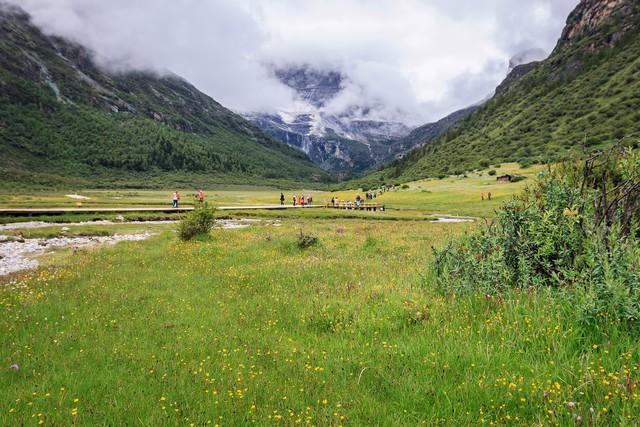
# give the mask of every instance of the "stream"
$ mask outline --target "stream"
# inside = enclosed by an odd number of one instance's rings
[[[153,234],[148,232],[133,234],[115,234],[111,236],[61,236],[53,238],[41,238],[19,239],[2,234],[3,231],[52,227],[61,227],[65,232],[70,226],[104,225],[143,224],[147,225],[174,224],[178,221],[126,221],[116,222],[104,220],[68,223],[56,223],[40,221],[21,222],[0,224],[0,276],[20,271],[37,268],[39,263],[37,258],[59,248],[93,248],[115,244],[122,241],[139,241],[149,238]],[[259,219],[215,220],[214,228],[227,229],[241,229],[257,223],[265,223],[265,225],[280,226],[280,221],[264,221]]]

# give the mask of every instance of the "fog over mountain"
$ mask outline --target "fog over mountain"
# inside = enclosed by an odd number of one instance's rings
[[[323,107],[333,115],[357,105],[367,105],[362,118],[402,122],[411,126],[428,122],[485,98],[505,76],[511,58],[524,52],[549,53],[556,42],[569,12],[578,0],[484,0],[383,0],[372,2],[361,0],[329,0],[300,2],[292,0],[109,0],[8,0],[28,11],[36,24],[48,33],[74,39],[93,50],[99,63],[111,70],[141,69],[177,73],[226,106],[241,112],[297,111],[304,108],[304,102],[273,73],[291,66],[306,65],[346,76],[341,91]]]

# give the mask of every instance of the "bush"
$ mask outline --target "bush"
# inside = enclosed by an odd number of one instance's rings
[[[411,187],[407,184],[402,184],[401,189],[408,189]]]
[[[491,169],[493,170],[489,170],[488,173],[489,176],[495,176],[497,172],[495,171],[497,170]]]
[[[534,187],[527,189],[524,194],[509,201],[498,211],[496,220],[478,232],[449,243],[444,249],[434,250],[434,269],[437,287],[443,292],[456,294],[480,291],[486,294],[498,293],[511,288],[521,289],[564,288],[569,290],[580,321],[584,324],[596,326],[604,319],[628,324],[640,330],[640,251],[638,241],[638,231],[640,223],[640,154],[636,151],[618,149],[604,154],[597,155],[581,163],[571,162],[560,166],[552,173],[541,178]]]
[[[531,165],[534,163],[529,159],[525,159],[518,161],[520,168],[525,169],[531,167]]]
[[[182,217],[178,225],[178,235],[181,240],[190,240],[197,236],[208,234],[214,224],[215,218],[215,209],[206,203],[204,203],[186,214]]]
[[[319,242],[318,237],[313,235],[308,234],[304,234],[301,230],[297,241],[297,246],[301,249],[305,249],[314,246]]]

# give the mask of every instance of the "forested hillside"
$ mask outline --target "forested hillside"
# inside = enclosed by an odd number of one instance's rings
[[[95,66],[91,53],[74,43],[45,35],[31,24],[26,14],[14,8],[0,5],[0,164],[0,180],[5,185],[19,183],[24,185],[153,186],[175,183],[227,183],[310,182],[327,181],[330,177],[310,162],[306,155],[271,138],[239,116],[226,109],[179,77],[137,72],[109,73]]]
[[[627,136],[630,143],[640,140],[640,5],[634,0],[583,0],[570,16],[556,48],[548,59],[536,64],[517,67],[512,74],[499,88],[495,96],[443,136],[360,181],[364,186],[382,182],[397,182],[462,173],[507,161],[516,161],[525,164],[558,160],[585,152],[602,149]]]

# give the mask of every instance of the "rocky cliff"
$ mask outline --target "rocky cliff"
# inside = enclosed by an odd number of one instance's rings
[[[629,31],[634,28],[634,17],[637,13],[637,0],[582,0],[568,17],[566,25],[558,42],[556,50],[563,48],[586,36],[599,35],[598,41],[611,47]],[[618,22],[609,21],[612,31],[603,31],[602,24],[611,19]],[[599,43],[593,43],[592,48],[598,47]]]

